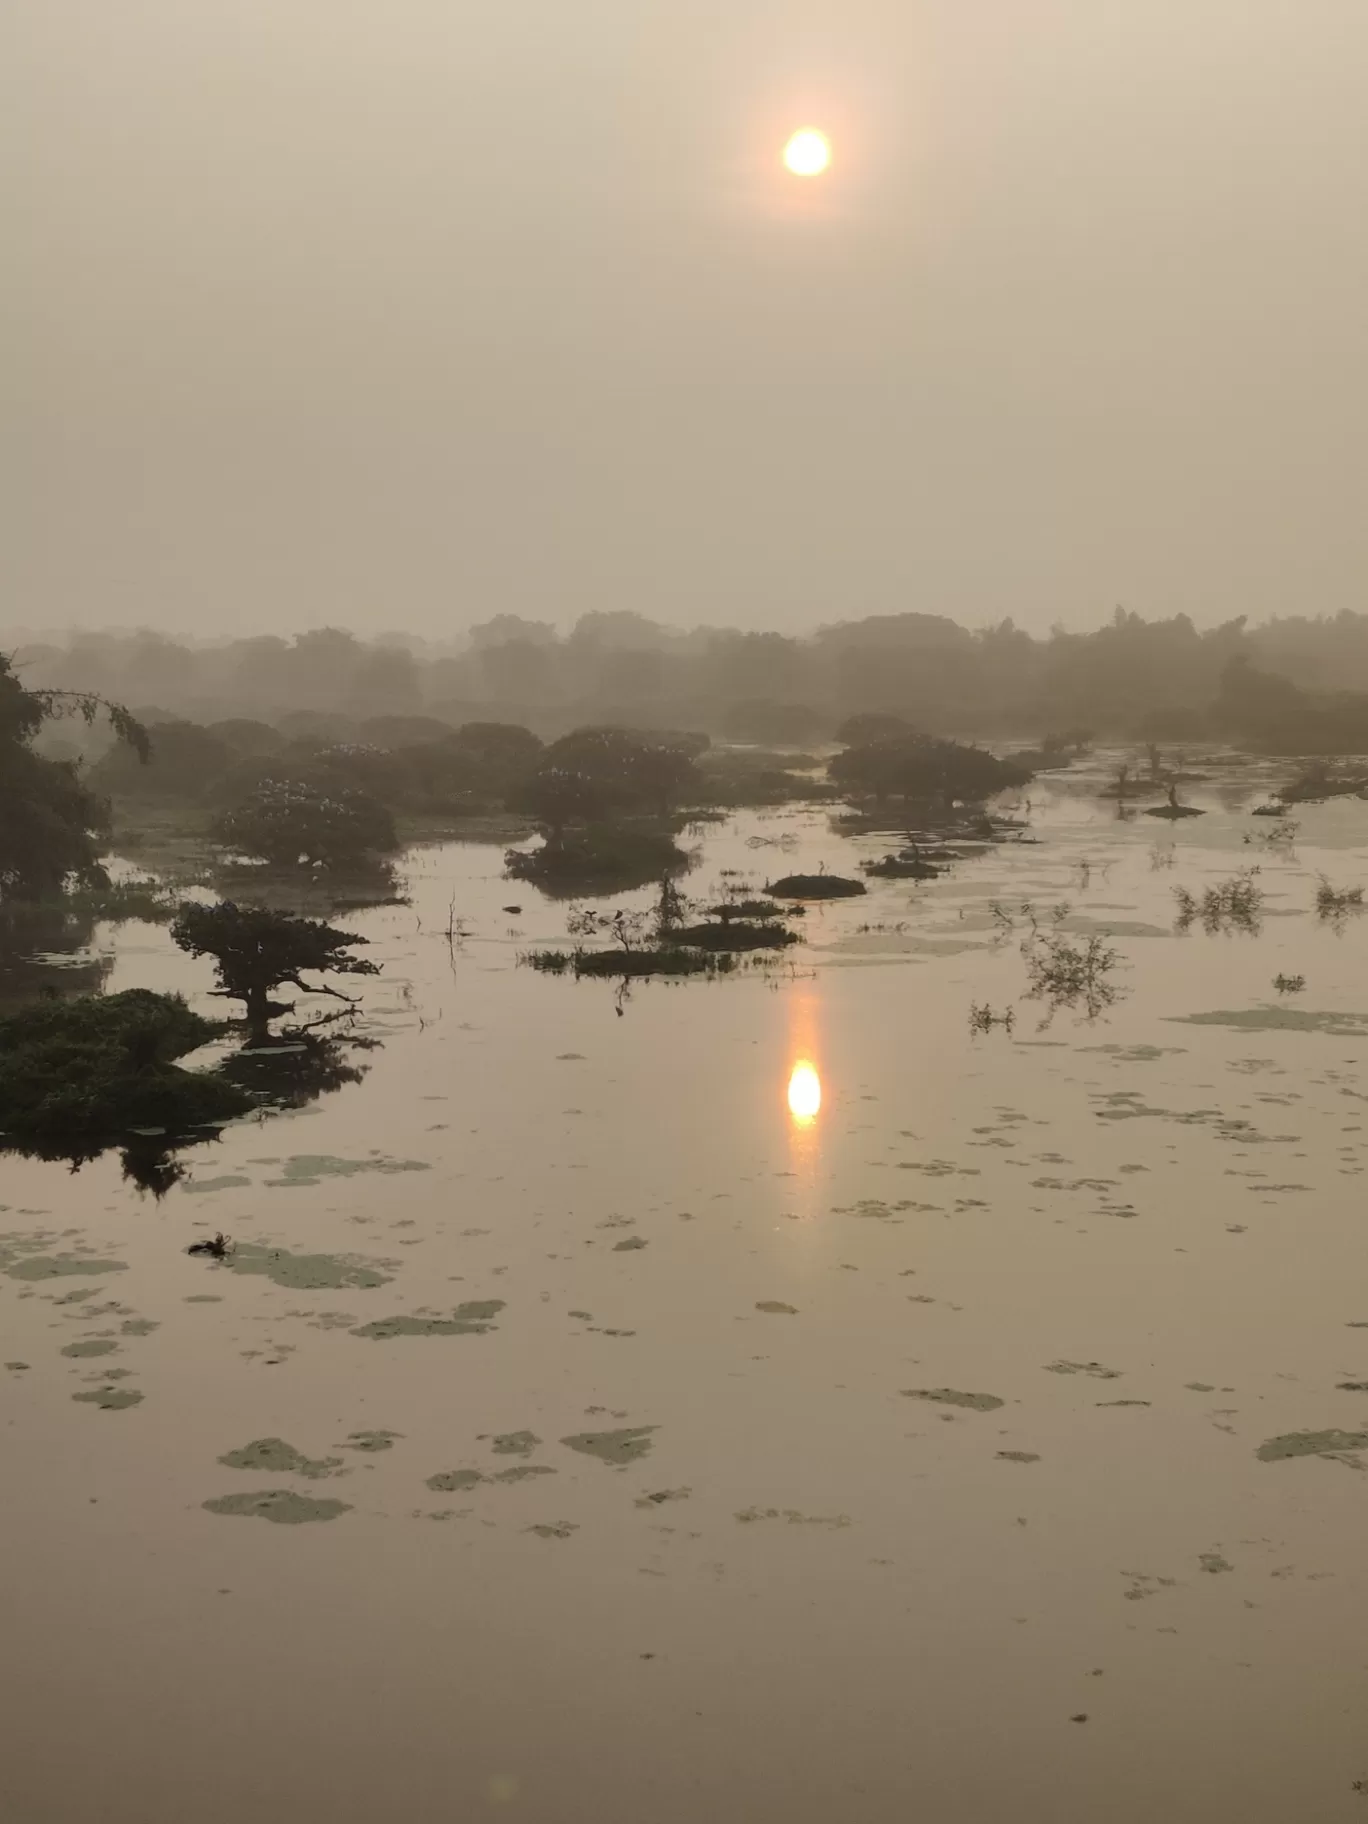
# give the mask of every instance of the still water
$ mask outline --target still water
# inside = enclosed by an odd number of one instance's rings
[[[385,972],[364,987],[365,1076],[298,1111],[230,1127],[160,1203],[123,1182],[115,1155],[83,1168],[0,1161],[0,1533],[6,1569],[0,1815],[16,1824],[196,1824],[461,1820],[993,1824],[1277,1824],[1368,1819],[1368,1277],[1362,1178],[1368,1105],[1368,920],[1318,921],[1315,886],[1368,881],[1363,805],[1306,807],[1293,846],[1264,843],[1259,769],[1235,766],[1187,792],[1205,818],[1121,820],[1083,777],[1031,788],[1031,843],[986,849],[931,883],[873,882],[867,898],[814,908],[781,968],[677,985],[547,979],[517,964],[530,945],[564,942],[565,908],[503,880],[497,848],[448,844],[406,858],[409,904],[352,915]],[[706,830],[688,892],[856,863],[890,844],[834,834],[824,811],[794,808]],[[1095,1022],[1024,999],[1023,902],[1119,949],[1118,1000]],[[209,974],[150,926],[98,931],[109,987],[175,987],[213,1012]],[[1174,933],[1175,886],[1195,892],[1252,866],[1265,899],[1258,931]],[[220,1229],[238,1245],[222,1265],[184,1250]],[[971,1004],[1015,1019],[973,1034]]]

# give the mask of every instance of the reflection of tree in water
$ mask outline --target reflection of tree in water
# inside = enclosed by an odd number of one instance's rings
[[[303,1107],[325,1095],[362,1081],[368,1067],[364,1062],[353,1062],[349,1053],[373,1051],[381,1041],[348,1030],[331,1033],[298,1030],[284,1033],[266,1045],[245,1047],[222,1064],[219,1074],[249,1095],[261,1113]],[[26,1157],[65,1162],[74,1173],[117,1145],[124,1180],[159,1199],[185,1177],[187,1168],[179,1156],[186,1148],[218,1142],[224,1126],[210,1124],[179,1134],[152,1129],[103,1144],[63,1141],[56,1137],[22,1143],[0,1139],[0,1152],[11,1151]]]
[[[323,918],[407,901],[401,895],[402,881],[390,863],[378,862],[315,875],[300,869],[287,870],[248,864],[224,864],[212,870],[206,881],[221,898],[246,906],[257,906],[299,917]]]
[[[91,953],[97,919],[94,909],[72,898],[26,902],[9,902],[0,907],[0,1014],[47,995],[66,997],[100,992],[113,968],[113,955]]]
[[[367,1064],[354,1062],[348,1054],[378,1049],[380,1040],[350,1031],[327,1033],[298,1029],[285,1031],[264,1044],[246,1046],[223,1064],[222,1073],[254,1097],[266,1108],[299,1109],[329,1093],[360,1082],[368,1070]]]

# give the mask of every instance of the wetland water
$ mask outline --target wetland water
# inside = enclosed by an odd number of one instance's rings
[[[1368,1085],[1368,920],[1318,921],[1316,883],[1368,880],[1363,804],[1303,807],[1295,847],[1265,843],[1260,768],[1232,766],[1185,790],[1200,820],[1119,819],[1079,775],[1031,787],[1031,844],[995,846],[929,883],[873,882],[868,897],[812,908],[782,968],[681,984],[578,982],[517,966],[528,946],[564,943],[565,907],[503,879],[498,848],[449,844],[406,858],[410,904],[345,916],[385,968],[364,990],[362,1080],[183,1153],[189,1174],[158,1203],[123,1181],[115,1153],[83,1167],[0,1160],[0,1529],[6,1566],[0,1812],[15,1824],[164,1824],[524,1817],[546,1824],[785,1820],[785,1824],[1131,1824],[1364,1820],[1368,1815],[1368,1375],[1364,1175]],[[888,840],[834,835],[825,811],[793,808],[708,829],[687,892],[878,857]],[[1022,999],[1021,904],[1069,905],[1068,931],[1112,933],[1121,997],[1096,1023]],[[98,931],[110,987],[177,988],[212,1013],[211,976],[153,926]],[[1265,898],[1259,932],[1174,934],[1175,886],[1196,893],[1252,865]],[[222,1264],[184,1251],[220,1229],[237,1243]],[[969,1006],[986,1002],[1016,1024],[971,1034]],[[466,936],[446,939],[452,895]]]

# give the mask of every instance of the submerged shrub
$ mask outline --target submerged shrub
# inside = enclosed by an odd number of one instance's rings
[[[1236,875],[1205,889],[1200,900],[1184,887],[1174,888],[1178,911],[1176,926],[1180,933],[1186,933],[1198,920],[1209,935],[1228,934],[1236,931],[1258,936],[1261,926],[1264,896],[1255,879],[1258,869],[1245,869]]]

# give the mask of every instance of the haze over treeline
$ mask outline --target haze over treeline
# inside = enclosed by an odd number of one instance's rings
[[[832,624],[809,638],[708,627],[682,633],[630,612],[587,614],[564,636],[550,624],[502,614],[440,644],[397,634],[366,641],[341,628],[188,644],[151,631],[76,631],[62,641],[10,640],[16,670],[28,685],[95,692],[130,705],[148,720],[250,717],[323,738],[403,739],[405,718],[453,726],[482,718],[522,723],[548,738],[585,724],[613,723],[647,729],[694,729],[728,740],[792,745],[825,741],[848,715],[892,713],[925,732],[985,737],[1037,736],[1082,727],[1101,737],[1187,740],[1220,739],[1286,753],[1368,750],[1368,614],[1285,618],[1250,627],[1242,617],[1202,633],[1184,616],[1153,622],[1119,608],[1093,632],[1032,637],[1009,621],[971,632],[946,617],[915,612]]]

